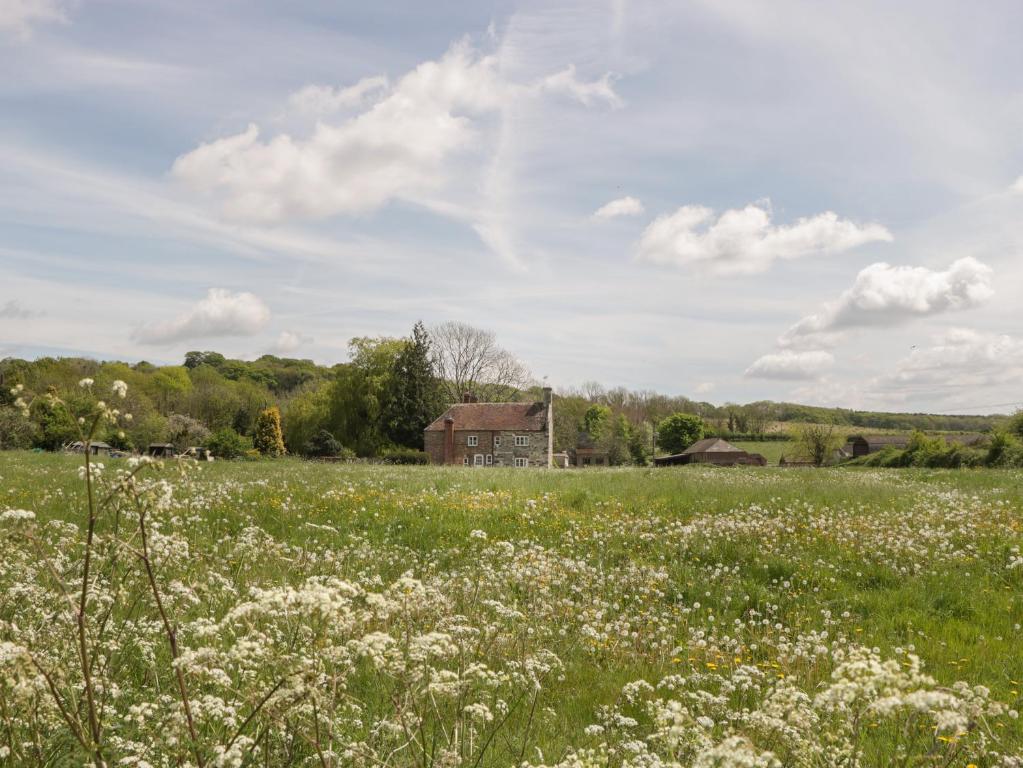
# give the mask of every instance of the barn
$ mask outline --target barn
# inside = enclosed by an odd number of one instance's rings
[[[884,435],[861,435],[850,437],[848,443],[851,447],[853,457],[859,457],[880,451],[886,448],[891,448],[902,450],[907,449],[910,438],[906,435],[898,435],[886,434]]]
[[[654,462],[656,466],[667,466],[702,463],[723,466],[748,465],[763,466],[767,464],[766,458],[760,454],[752,453],[742,450],[720,438],[706,438],[695,443],[681,453],[672,455],[655,458]]]

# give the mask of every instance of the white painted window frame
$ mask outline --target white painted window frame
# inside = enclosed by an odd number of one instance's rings
[[[473,459],[473,467],[480,466],[484,466],[484,454],[474,454]]]
[[[515,467],[520,468],[525,468],[529,466],[529,460],[526,458],[518,457],[514,459],[515,463]]]
[[[467,443],[468,447],[478,447],[479,442],[478,441],[478,435],[469,435],[467,438]]]
[[[488,453],[487,455],[486,453],[486,458],[485,462],[487,466],[492,466],[494,462],[494,458],[493,454]]]
[[[515,447],[529,447],[529,441],[530,439],[528,435],[516,435],[514,438],[514,443]]]

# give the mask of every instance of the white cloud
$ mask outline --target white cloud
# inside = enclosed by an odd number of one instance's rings
[[[766,354],[755,361],[745,372],[746,377],[785,380],[799,380],[816,379],[835,362],[832,353],[819,350],[799,352],[787,349],[776,353]]]
[[[790,328],[778,342],[783,346],[832,346],[843,330],[859,327],[883,327],[902,323],[914,318],[967,309],[980,305],[993,295],[990,281],[992,270],[971,256],[956,261],[942,272],[922,267],[894,266],[884,263],[871,264],[858,274],[852,287],[844,292],[836,301],[827,304],[818,312],[805,317]]]
[[[727,210],[716,218],[713,209],[697,205],[682,206],[675,213],[659,216],[644,231],[636,249],[637,259],[659,264],[700,268],[717,275],[762,273],[776,260],[800,258],[816,254],[838,253],[871,242],[889,242],[894,238],[886,228],[878,224],[860,225],[844,219],[829,211],[809,218],[801,218],[791,225],[772,225],[770,207],[751,203],[744,208]]]
[[[610,218],[622,216],[632,216],[641,214],[645,211],[642,202],[637,198],[630,196],[626,196],[611,201],[602,206],[593,214],[594,218]]]
[[[509,105],[538,99],[545,94],[564,94],[582,103],[617,103],[609,75],[591,83],[579,81],[572,67],[551,76],[515,83],[502,73],[499,57],[482,53],[463,41],[452,46],[439,60],[424,62],[390,86],[385,78],[368,78],[351,87],[337,90],[315,85],[301,90],[291,97],[292,109],[321,114],[308,137],[282,133],[263,139],[260,127],[251,123],[244,131],[208,142],[177,158],[172,169],[172,176],[219,202],[227,217],[270,224],[289,219],[365,214],[396,200],[410,201],[473,226],[487,244],[512,264],[516,261],[503,211],[490,209],[480,195],[489,156],[497,157],[505,132],[499,129]],[[344,109],[356,109],[329,121],[323,114]]]
[[[1010,186],[1010,192],[1021,194],[1023,194],[1023,174]]]
[[[5,319],[31,319],[41,316],[43,313],[26,307],[16,300],[8,300],[4,305],[0,306],[0,318]]]
[[[59,0],[0,0],[0,34],[6,33],[24,40],[31,36],[34,26],[45,23],[66,22],[67,18]]]
[[[893,371],[877,379],[874,387],[891,395],[903,393],[907,396],[918,395],[922,392],[935,394],[939,397],[961,396],[964,392],[976,402],[976,390],[1005,385],[1016,387],[1023,378],[1023,340],[1006,335],[992,334],[964,328],[953,328],[936,337],[931,345],[915,349],[906,357],[897,363]]]
[[[207,296],[198,302],[189,310],[170,321],[153,323],[141,327],[134,332],[133,338],[140,342],[150,344],[168,344],[180,341],[200,338],[254,335],[264,327],[270,318],[270,310],[260,298],[249,292],[232,293],[226,289],[209,289]]]
[[[701,382],[696,386],[695,391],[698,394],[708,394],[712,392],[716,387],[715,382]]]
[[[602,102],[613,108],[620,108],[624,103],[614,90],[613,85],[615,78],[613,74],[607,73],[600,79],[590,82],[580,81],[576,74],[576,69],[574,65],[569,65],[565,69],[544,78],[539,85],[540,90],[568,96],[587,106]]]
[[[291,110],[300,114],[319,117],[332,114],[342,110],[358,107],[370,101],[370,97],[389,87],[389,82],[386,76],[365,77],[352,86],[340,88],[322,85],[308,85],[289,96],[288,105]]]
[[[312,342],[313,339],[301,333],[285,330],[280,333],[277,339],[271,348],[271,351],[277,354],[288,354],[293,353],[302,347]]]
[[[482,56],[464,43],[453,46],[439,61],[425,62],[404,77],[379,100],[363,112],[336,125],[319,121],[310,137],[301,140],[284,133],[266,141],[260,139],[260,129],[252,123],[244,132],[204,144],[174,161],[172,174],[195,188],[221,197],[225,213],[235,218],[271,222],[296,217],[324,217],[336,214],[357,214],[373,210],[395,198],[412,198],[443,185],[445,160],[472,147],[478,135],[474,117],[499,108],[505,89],[498,76],[494,57]]]

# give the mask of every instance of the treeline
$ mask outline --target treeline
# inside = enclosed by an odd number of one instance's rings
[[[468,391],[482,401],[540,400],[540,387],[520,361],[499,346],[493,333],[460,323],[447,323],[428,329],[418,322],[407,338],[361,337],[350,340],[348,361],[327,367],[304,360],[267,355],[251,361],[230,359],[215,351],[188,351],[181,365],[132,364],[76,358],[5,359],[0,362],[0,448],[36,448],[54,451],[79,438],[77,419],[89,399],[77,384],[84,379],[94,380],[94,391],[105,391],[117,380],[129,385],[122,410],[132,413],[132,422],[99,437],[116,448],[142,450],[151,443],[171,442],[180,448],[203,444],[222,457],[252,452],[259,419],[268,408],[279,410],[285,451],[297,455],[384,457],[399,461],[420,459],[424,427]],[[555,393],[555,450],[568,451],[583,443],[606,451],[613,463],[645,463],[653,452],[654,433],[671,415],[689,414],[700,419],[701,435],[740,439],[789,439],[785,422],[819,422],[854,428],[993,432],[1006,417],[948,416],[874,413],[767,402],[720,405],[652,392],[603,387],[594,383]]]

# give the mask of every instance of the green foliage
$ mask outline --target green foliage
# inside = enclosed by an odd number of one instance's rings
[[[305,454],[311,440],[327,423],[330,409],[331,385],[323,382],[316,382],[304,387],[287,401],[283,408],[282,418],[285,443],[290,454]]]
[[[628,448],[632,463],[638,466],[647,466],[650,462],[653,452],[653,426],[648,422],[644,421],[632,428],[631,434],[628,441]]]
[[[281,428],[281,418],[279,409],[274,405],[263,410],[258,417],[253,438],[254,449],[264,456],[275,458],[285,455],[286,451]]]
[[[1023,439],[1023,409],[1021,409],[1012,416],[1007,425],[1007,431],[1018,438]]]
[[[440,388],[433,364],[430,338],[422,322],[416,322],[410,337],[394,358],[386,400],[381,416],[383,421],[383,431],[387,439],[399,445],[422,450],[424,441],[423,431],[436,417],[440,410]]]
[[[179,452],[183,451],[189,447],[203,445],[209,436],[209,430],[198,420],[183,414],[172,414],[167,421],[169,442],[173,443]]]
[[[392,391],[392,379],[396,361],[406,344],[404,340],[385,338],[355,338],[350,343],[351,363],[337,368],[336,377],[330,396],[328,417],[325,427],[345,445],[353,449],[360,456],[374,456],[389,442],[383,427],[383,417],[387,401]]]
[[[342,443],[335,438],[331,433],[323,428],[310,439],[305,447],[305,453],[310,456],[320,457],[335,456],[340,456],[345,449]]]
[[[252,449],[251,441],[245,438],[229,427],[223,427],[212,434],[206,441],[205,447],[209,449],[216,458],[232,459],[240,457],[247,451]]]
[[[4,406],[0,406],[0,450],[19,449],[31,448],[36,439],[40,428],[18,408]]]
[[[30,413],[31,418],[38,428],[35,437],[35,446],[47,450],[60,450],[65,444],[79,439],[80,434],[79,427],[74,417],[67,407],[61,403],[46,397],[39,397],[32,402]]]
[[[665,419],[659,424],[657,432],[657,444],[669,454],[680,453],[703,437],[704,431],[704,422],[698,415],[684,413],[675,413]]]
[[[598,443],[605,438],[612,420],[613,412],[608,406],[600,404],[593,404],[585,412],[582,419],[581,428],[594,443]]]
[[[833,425],[827,424],[806,424],[799,429],[797,444],[800,455],[807,460],[812,461],[814,465],[819,467],[824,465],[830,461],[834,451],[838,448],[840,440]]]
[[[425,465],[429,464],[429,456],[423,451],[405,448],[393,448],[381,452],[380,458],[385,464],[404,465]]]

